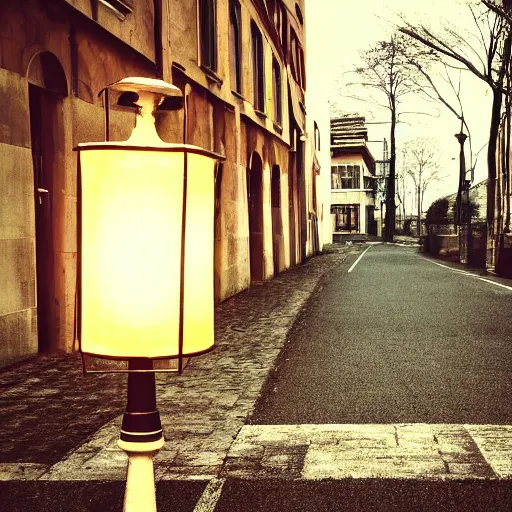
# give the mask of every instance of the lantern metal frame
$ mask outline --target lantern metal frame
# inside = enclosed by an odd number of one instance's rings
[[[185,96],[174,94],[168,96],[166,88],[156,87],[145,87],[149,91],[162,96],[160,103],[154,110],[179,110],[184,107],[183,134],[183,143],[167,147],[156,147],[132,145],[125,143],[114,144],[109,142],[110,136],[109,124],[110,120],[109,90],[122,91],[121,95],[132,92],[140,85],[133,79],[124,79],[104,88],[98,96],[103,94],[104,98],[105,122],[105,140],[108,144],[99,142],[83,147],[77,147],[72,149],[78,153],[77,162],[77,261],[75,323],[75,339],[77,339],[82,361],[83,373],[175,373],[182,374],[184,366],[184,360],[211,352],[215,348],[215,344],[205,350],[189,353],[183,353],[185,265],[185,240],[187,220],[187,194],[188,154],[196,154],[213,157],[219,162],[225,160],[224,156],[209,150],[187,144],[188,114],[187,96],[191,86],[185,85]],[[173,355],[150,357],[136,357],[110,356],[82,351],[82,205],[81,152],[96,149],[166,152],[170,153],[177,152],[183,153],[184,157],[183,172],[183,186],[180,269],[178,355]],[[87,361],[89,357],[94,359],[127,362],[127,368],[91,369],[87,367]],[[153,368],[153,361],[160,360],[178,360],[178,368]],[[123,104],[127,106],[137,108],[136,104],[131,105]]]

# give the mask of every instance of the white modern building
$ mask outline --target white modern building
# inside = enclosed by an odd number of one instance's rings
[[[333,242],[338,242],[359,235],[377,235],[380,231],[378,224],[380,219],[375,217],[376,195],[377,184],[375,170],[375,160],[367,145],[368,137],[364,117],[343,117],[331,120],[331,229]]]

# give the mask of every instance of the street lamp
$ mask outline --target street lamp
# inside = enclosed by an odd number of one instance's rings
[[[136,77],[123,79],[107,88],[121,93],[119,103],[137,108],[136,125],[129,139],[123,142],[92,142],[78,145],[79,187],[79,284],[78,333],[85,371],[87,357],[128,361],[128,402],[121,429],[119,445],[129,456],[124,511],[156,511],[153,457],[164,443],[160,418],[156,405],[156,393],[153,360],[177,358],[179,372],[183,367],[183,359],[210,351],[214,344],[213,316],[214,170],[218,155],[192,145],[164,143],[158,135],[153,114],[157,109],[176,110],[183,106],[183,95],[179,89],[160,80]]]
[[[465,157],[464,154],[464,144],[468,136],[462,132],[462,124],[460,133],[455,134],[455,136],[458,141],[460,146],[459,163],[459,184],[457,193],[455,215],[455,222],[457,226],[461,225],[463,221],[463,196],[466,179]]]

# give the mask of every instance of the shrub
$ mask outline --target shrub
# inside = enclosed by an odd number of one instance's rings
[[[448,214],[449,202],[447,198],[442,198],[433,202],[428,209],[426,215],[426,221],[427,226],[434,224],[435,225],[445,225],[449,224]]]

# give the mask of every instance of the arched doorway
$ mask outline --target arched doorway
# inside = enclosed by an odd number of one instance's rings
[[[263,250],[264,246],[263,229],[263,190],[262,173],[263,167],[261,157],[255,152],[253,152],[250,161],[250,167],[247,174],[248,204],[249,224],[249,242],[250,264],[251,282],[261,282],[264,278],[264,267]]]
[[[274,268],[274,275],[278,274],[282,267],[282,249],[283,229],[281,207],[281,174],[279,165],[274,165],[271,172],[271,201],[272,223],[273,262]]]
[[[54,181],[58,181],[61,189],[66,166],[62,157],[65,150],[63,117],[62,116],[62,100],[67,94],[67,83],[64,71],[58,59],[51,52],[42,52],[33,57],[28,67],[27,76],[29,87],[29,103],[34,184],[35,212],[36,268],[38,337],[38,349],[43,352],[56,351],[59,346],[60,315],[57,308],[60,301],[56,298],[55,279],[56,253],[53,241],[62,239],[63,231],[63,218],[58,213],[62,194],[54,194]],[[59,190],[58,183],[55,190]]]

